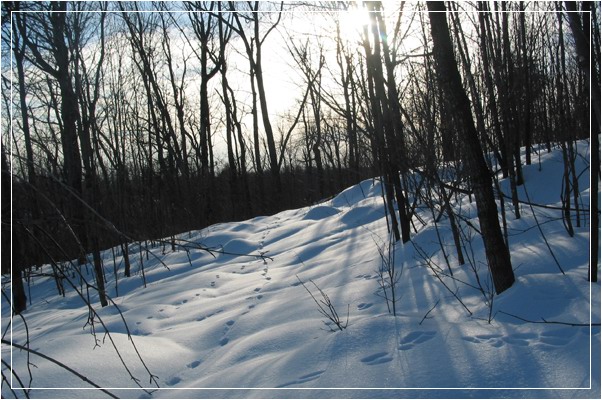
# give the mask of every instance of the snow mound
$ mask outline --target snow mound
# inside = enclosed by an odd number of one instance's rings
[[[320,220],[336,215],[341,211],[336,208],[327,206],[317,206],[311,208],[308,212],[303,218],[303,220]]]
[[[349,226],[366,225],[381,219],[385,217],[384,210],[382,204],[377,204],[375,203],[371,205],[364,205],[352,208],[347,211],[341,218],[341,222]]]
[[[365,199],[369,198],[378,197],[382,192],[380,181],[373,179],[369,179],[361,182],[360,184],[352,186],[346,189],[338,195],[333,198],[329,203],[334,207],[350,207]]]
[[[237,238],[229,241],[223,246],[223,250],[226,254],[231,253],[235,255],[242,255],[249,254],[257,250],[257,243],[246,239]]]

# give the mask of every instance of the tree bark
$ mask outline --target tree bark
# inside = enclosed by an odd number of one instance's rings
[[[443,89],[449,103],[450,109],[454,110],[454,122],[460,137],[466,145],[465,157],[477,204],[478,215],[487,259],[497,295],[512,286],[515,280],[508,248],[504,242],[499,224],[497,207],[495,202],[490,173],[485,161],[477,132],[474,123],[469,100],[462,85],[461,79],[455,59],[446,16],[445,2],[427,2],[429,13],[431,33],[433,40],[435,63],[439,82]]]

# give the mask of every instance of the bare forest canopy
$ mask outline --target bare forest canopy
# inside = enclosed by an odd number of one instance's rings
[[[480,228],[498,293],[511,285],[514,279],[499,224],[496,201],[516,202],[515,217],[520,218],[515,188],[522,183],[521,164],[535,162],[534,144],[563,147],[567,169],[562,197],[568,213],[575,200],[574,141],[592,136],[592,156],[598,158],[600,57],[600,4],[596,2],[169,2],[2,2],[2,208],[3,250],[12,232],[13,274],[36,264],[93,256],[95,265],[100,249],[133,241],[164,238],[179,232],[311,204],[369,176],[381,176],[385,189],[384,202],[395,239],[407,242],[411,237],[417,203],[431,204],[434,195],[444,214],[454,192],[473,193],[479,207]],[[498,190],[497,175],[510,178],[513,190],[505,200]],[[413,186],[409,174],[420,174],[423,184]],[[11,271],[3,251],[2,273]],[[590,193],[599,192],[595,174]],[[526,148],[526,161],[520,158],[520,147]]]

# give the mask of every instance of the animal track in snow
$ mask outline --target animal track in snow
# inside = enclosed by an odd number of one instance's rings
[[[358,310],[363,310],[369,308],[374,304],[371,303],[359,303],[357,307]]]
[[[188,368],[193,369],[197,367],[201,364],[201,361],[199,360],[195,360],[197,361],[194,361],[188,364],[187,365]]]
[[[412,348],[419,344],[427,341],[433,339],[436,334],[436,331],[414,331],[404,336],[400,341],[399,350],[407,350]]]
[[[552,330],[541,333],[539,338],[539,342],[546,345],[553,346],[563,346],[569,343],[577,332],[577,329],[565,328],[560,329]]]
[[[360,361],[368,365],[373,365],[386,363],[392,361],[393,358],[386,352],[379,352],[363,358]]]
[[[486,343],[493,347],[500,347],[504,345],[504,341],[502,339],[502,335],[498,334],[479,334],[481,335],[470,336],[466,336],[462,337],[463,340],[479,344]]]
[[[175,376],[170,379],[170,380],[166,382],[168,386],[173,386],[177,384],[181,381],[181,378],[177,376]]]
[[[511,333],[506,335],[496,334],[482,334],[471,336],[465,336],[461,339],[476,344],[487,344],[493,347],[501,347],[507,344],[515,346],[520,346],[524,347],[537,344],[549,346],[565,346],[572,340],[577,331],[569,328],[562,328],[560,329],[545,331],[539,334],[527,332],[525,333]]]
[[[501,339],[505,342],[509,344],[521,346],[529,346],[531,340],[537,338],[539,335],[532,333],[514,333],[516,334],[511,334],[507,336],[503,336]],[[567,343],[562,343],[565,344]]]
[[[320,370],[301,376],[293,381],[288,382],[281,385],[278,385],[277,388],[281,388],[298,384],[300,384],[318,379],[325,371],[326,370]]]
[[[225,346],[229,341],[230,340],[226,337],[222,338],[219,342],[220,346]]]

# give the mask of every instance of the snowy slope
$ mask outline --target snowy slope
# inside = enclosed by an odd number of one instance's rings
[[[175,252],[160,245],[143,253],[145,287],[140,269],[139,244],[130,245],[134,276],[124,279],[121,258],[117,255],[118,289],[116,293],[112,251],[103,253],[109,292],[127,322],[127,329],[115,305],[101,310],[93,293],[89,293],[110,336],[105,336],[99,321],[95,325],[99,347],[91,334],[87,308],[71,287],[64,298],[57,295],[56,285],[48,278],[35,278],[31,287],[31,305],[25,314],[31,348],[59,360],[119,397],[140,398],[259,397],[263,398],[352,397],[459,397],[600,398],[600,327],[526,322],[522,320],[587,324],[600,322],[600,285],[587,282],[589,226],[576,228],[573,239],[565,231],[557,209],[533,208],[554,255],[566,274],[561,273],[537,228],[531,207],[523,203],[521,220],[514,220],[509,200],[506,204],[513,264],[517,280],[513,287],[495,298],[491,311],[469,264],[458,266],[448,220],[444,218],[435,225],[431,213],[422,207],[416,220],[412,243],[395,246],[396,269],[402,272],[397,288],[397,318],[389,314],[378,282],[381,259],[377,248],[388,241],[379,181],[366,180],[322,204],[238,223],[225,223],[179,236],[184,241],[218,250],[214,255],[200,249],[178,247]],[[75,376],[33,355],[32,386],[32,398],[107,397]],[[562,153],[555,151],[523,168],[530,201],[555,207],[559,206]],[[327,294],[344,323],[348,319],[347,330],[333,332],[296,276],[320,299],[310,279]],[[473,258],[483,288],[491,291],[481,239],[462,221],[463,232],[474,237],[464,256]],[[148,371],[135,355],[137,350],[161,387],[150,396],[138,388],[120,361],[111,340],[142,387],[152,388]],[[477,227],[475,204],[466,196],[454,199],[454,208]],[[12,351],[12,364],[25,384],[29,384],[25,352]],[[15,318],[11,327],[15,344],[27,341],[22,320]],[[589,205],[588,172],[579,180],[583,205]],[[587,143],[579,143],[578,172],[586,169]],[[437,236],[437,228],[456,280],[446,277],[447,267]],[[9,327],[8,307],[2,299],[2,329]],[[11,362],[10,347],[2,346],[2,359]],[[434,269],[427,266],[417,249],[429,256]],[[6,384],[2,386],[2,398],[13,397]],[[509,193],[507,182],[501,182],[504,192]],[[79,289],[79,277],[71,277]],[[521,200],[528,198],[521,188]]]

